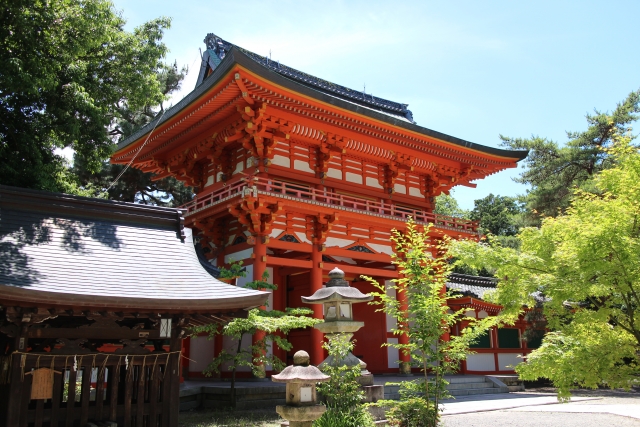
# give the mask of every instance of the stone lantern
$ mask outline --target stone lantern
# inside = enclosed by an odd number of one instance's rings
[[[302,298],[303,302],[309,304],[324,304],[324,322],[315,325],[316,328],[326,335],[328,340],[332,340],[338,334],[348,334],[348,340],[356,332],[364,326],[364,322],[353,321],[352,303],[371,301],[374,297],[362,293],[358,289],[350,287],[349,282],[344,279],[344,272],[336,267],[329,274],[330,280],[326,283],[326,287],[320,289],[311,296]],[[350,353],[341,361],[341,365],[353,366],[361,365],[361,377],[359,382],[364,386],[373,384],[373,377],[370,372],[366,370],[366,364]],[[319,366],[332,363],[332,355],[325,360]]]
[[[330,377],[324,374],[317,368],[309,363],[310,358],[307,352],[301,350],[295,353],[293,359],[293,366],[287,366],[280,374],[271,376],[272,381],[277,382],[286,383],[286,405],[277,405],[276,412],[282,417],[290,422],[290,427],[311,427],[314,420],[318,419],[326,410],[325,406],[317,403],[316,383],[328,381]]]

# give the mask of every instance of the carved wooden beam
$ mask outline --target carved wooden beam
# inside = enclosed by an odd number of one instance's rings
[[[332,215],[307,216],[307,221],[306,234],[308,239],[314,243],[312,244],[323,245],[334,223],[338,221],[338,214],[336,213]]]

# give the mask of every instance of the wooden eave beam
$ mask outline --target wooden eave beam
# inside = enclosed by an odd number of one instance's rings
[[[328,123],[347,120],[349,121],[344,124],[349,127],[359,127],[362,134],[379,134],[374,136],[378,140],[386,140],[384,133],[408,139],[407,143],[417,144],[421,142],[433,145],[435,149],[464,153],[472,158],[478,157],[515,163],[514,159],[506,158],[455,145],[446,141],[441,141],[435,138],[423,135],[414,131],[398,128],[390,124],[357,114],[291,91],[278,85],[272,83],[252,73],[248,72],[253,78],[251,82],[273,92],[270,96],[282,96],[296,101],[292,102],[298,110],[311,107],[312,111],[307,112],[319,118]],[[267,95],[256,95],[265,99]],[[299,104],[306,104],[308,107]]]
[[[325,254],[329,256],[338,256],[342,257],[351,258],[355,260],[363,260],[385,262],[387,263],[387,265],[391,264],[391,259],[390,255],[382,253],[377,254],[373,253],[369,253],[353,251],[345,249],[334,247],[327,247]]]
[[[376,277],[383,278],[398,278],[399,276],[398,272],[394,270],[382,269],[371,268],[356,266],[348,264],[337,264],[333,263],[323,262],[323,271],[329,271],[335,268],[339,268],[347,274],[364,275],[376,278]]]

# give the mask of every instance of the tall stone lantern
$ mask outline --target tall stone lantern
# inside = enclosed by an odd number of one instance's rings
[[[295,353],[293,359],[293,366],[287,366],[280,374],[271,376],[272,381],[286,383],[286,405],[279,405],[275,408],[277,413],[290,422],[290,427],[311,427],[314,420],[318,419],[326,410],[325,406],[317,403],[316,383],[328,381],[330,377],[324,374],[317,368],[309,363],[309,356],[307,352],[301,350]]]
[[[320,289],[311,296],[302,298],[303,302],[309,304],[324,304],[324,322],[313,326],[322,332],[330,341],[340,334],[348,334],[348,340],[352,338],[354,333],[364,326],[364,322],[354,321],[353,316],[352,304],[357,303],[371,301],[374,297],[362,293],[356,288],[350,287],[349,282],[344,279],[344,272],[336,267],[329,274],[330,280],[326,283],[326,287]],[[361,370],[360,385],[369,386],[373,384],[373,376],[366,368],[367,364],[350,353],[341,361],[341,365],[351,366],[360,365]],[[330,356],[319,365],[320,368],[326,364],[332,364],[332,356]]]

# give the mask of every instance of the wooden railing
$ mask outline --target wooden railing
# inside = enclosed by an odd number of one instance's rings
[[[248,182],[242,181],[220,189],[204,196],[198,197],[181,207],[186,210],[187,216],[219,203],[234,196],[239,196],[247,192],[260,192],[319,203],[327,205],[395,218],[406,222],[410,217],[421,223],[432,223],[437,227],[444,227],[473,233],[477,232],[478,222],[425,212],[421,210],[404,207],[391,203],[387,203],[383,200],[378,201],[335,193],[327,190],[320,190],[277,180],[261,178],[253,178]]]

